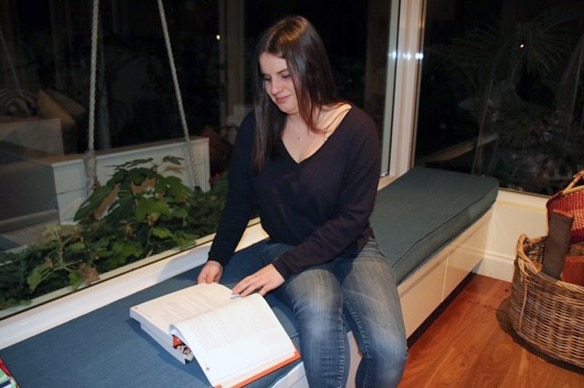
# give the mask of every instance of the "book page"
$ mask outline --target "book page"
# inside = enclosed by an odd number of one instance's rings
[[[203,370],[213,385],[219,385],[231,380],[238,381],[245,380],[285,361],[290,362],[300,357],[292,342],[263,297],[258,294],[254,294],[243,298],[238,298],[226,308],[215,309],[204,314],[175,323],[171,327],[171,333],[178,336],[191,348]]]
[[[151,300],[130,308],[130,316],[140,322],[142,328],[177,358],[177,349],[173,348],[175,336],[186,344],[213,385],[233,386],[242,381],[250,382],[301,357],[282,326],[264,298],[259,293],[242,298],[233,294],[229,288],[216,283],[192,286]]]
[[[234,301],[235,298],[230,289],[217,283],[211,284],[202,284],[189,287],[180,290],[151,300],[130,308],[130,316],[149,328],[149,332],[156,332],[159,336],[168,338],[168,343],[172,345],[172,339],[169,334],[170,324],[176,322],[201,314]]]

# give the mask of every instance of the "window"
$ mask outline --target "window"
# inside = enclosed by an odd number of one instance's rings
[[[72,222],[75,211],[86,197],[86,183],[76,178],[84,175],[84,153],[92,148],[103,155],[113,155],[120,150],[132,150],[128,158],[146,157],[153,152],[150,148],[146,156],[136,154],[136,149],[147,146],[167,147],[168,142],[182,141],[184,132],[161,22],[161,15],[156,1],[114,0],[100,2],[95,53],[92,57],[93,1],[43,0],[1,1],[0,6],[1,45],[0,50],[0,149],[1,160],[0,225],[0,247],[4,249],[31,242],[46,226],[56,222]],[[189,136],[193,138],[210,136],[221,123],[219,106],[221,97],[218,31],[219,24],[217,1],[165,1],[165,14]],[[209,172],[199,171],[195,180],[197,185],[208,189]],[[110,165],[124,162],[109,157],[100,164]],[[95,105],[93,126],[90,122],[92,101]],[[91,82],[95,82],[95,95],[90,97]],[[221,159],[211,167],[221,168]],[[100,176],[102,185],[108,177]]]
[[[424,59],[420,93],[415,160],[417,164],[498,177],[501,187],[550,196],[565,186],[583,166],[584,102],[583,54],[584,22],[582,2],[567,0],[534,1],[530,0],[496,1],[441,0],[427,2],[424,44]]]
[[[383,0],[360,2],[349,0],[308,1],[163,0],[164,19],[156,0],[104,0],[100,1],[96,45],[92,46],[93,1],[47,0],[0,1],[0,188],[0,251],[36,242],[50,224],[70,222],[86,195],[85,153],[95,148],[101,165],[122,163],[107,158],[123,153],[133,160],[170,152],[168,146],[184,139],[183,112],[190,138],[197,141],[195,148],[196,170],[194,182],[206,192],[226,170],[236,126],[251,108],[248,65],[259,33],[279,17],[301,13],[314,23],[325,41],[342,96],[369,111],[377,123],[382,139],[386,109],[386,90],[389,40],[390,2]],[[170,65],[164,31],[166,24],[174,68]],[[207,161],[199,162],[207,154],[197,149],[200,138],[208,154]],[[175,88],[180,87],[181,104],[177,101]],[[95,81],[95,99],[89,94]],[[108,177],[104,175],[99,178],[103,185]]]

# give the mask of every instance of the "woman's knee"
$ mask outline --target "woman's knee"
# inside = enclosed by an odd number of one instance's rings
[[[407,360],[408,354],[407,341],[403,336],[393,333],[393,335],[387,335],[377,339],[375,342],[375,346],[371,349],[372,357],[377,360],[383,365],[393,365],[397,367],[403,366]]]
[[[292,277],[283,285],[283,291],[286,299],[290,302],[292,308],[297,312],[304,312],[307,314],[318,314],[339,313],[342,308],[342,294],[339,282],[328,270],[314,268],[307,270]]]
[[[396,387],[402,379],[408,357],[407,344],[400,336],[386,336],[375,341],[375,346],[369,348],[366,352],[362,352],[362,360],[357,372],[357,382],[358,386],[367,387]]]
[[[322,299],[316,298],[308,300],[304,303],[298,303],[294,308],[294,313],[301,330],[305,336],[309,336],[319,341],[322,339],[329,338],[335,332],[344,330],[342,307],[342,302],[341,298],[329,297]]]

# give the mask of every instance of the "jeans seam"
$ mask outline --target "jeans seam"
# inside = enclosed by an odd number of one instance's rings
[[[358,333],[354,333],[355,339],[358,344],[360,353],[364,356],[369,355],[370,343],[369,338],[365,330],[363,330],[363,325],[361,321],[357,312],[352,309],[352,305],[349,301],[349,303],[345,303],[345,308],[349,314],[348,318],[353,322],[354,326]],[[369,380],[370,367],[365,359],[362,359],[359,366],[365,369],[362,375],[363,379],[362,383],[364,383],[363,386],[367,386],[366,382]]]
[[[342,311],[340,316],[341,322],[340,326],[342,331],[339,336],[340,342],[339,346],[340,352],[340,360],[339,364],[340,367],[338,377],[338,385],[336,385],[340,387],[343,385],[343,381],[345,376],[345,365],[346,349],[344,337],[345,333],[345,329],[343,321]]]

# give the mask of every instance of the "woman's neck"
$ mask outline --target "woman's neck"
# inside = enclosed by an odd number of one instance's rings
[[[290,139],[302,140],[307,138],[310,134],[310,130],[307,123],[298,115],[289,115],[286,122],[284,132],[285,136]]]
[[[289,132],[290,137],[297,137],[298,139],[308,137],[312,134],[323,135],[326,137],[336,130],[336,129],[346,114],[351,109],[351,105],[347,103],[340,103],[321,107],[315,111],[315,115],[312,128],[299,113],[289,114],[286,121],[285,130]]]

